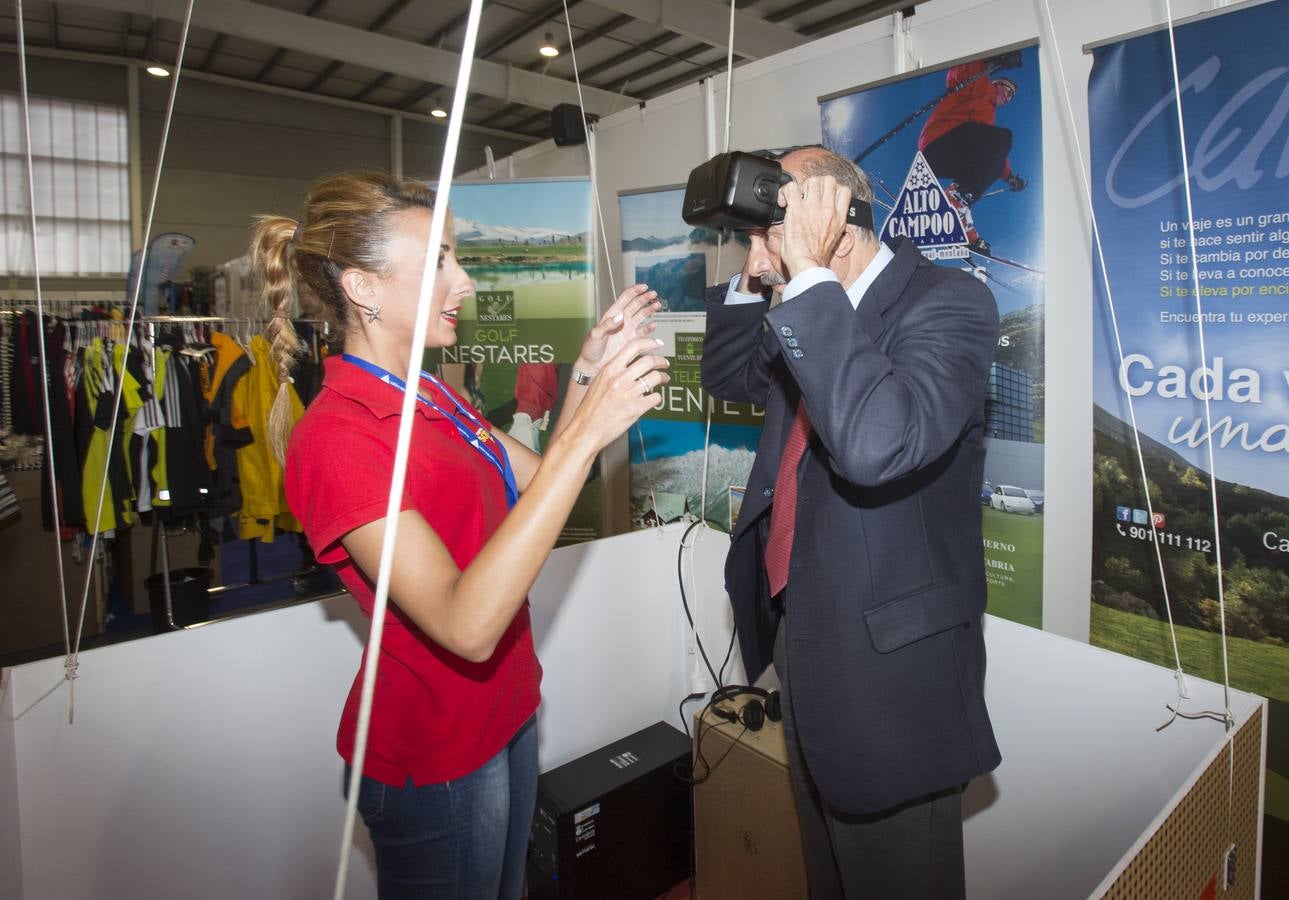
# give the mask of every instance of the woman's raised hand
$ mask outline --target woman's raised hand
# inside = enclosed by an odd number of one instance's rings
[[[657,298],[657,293],[643,284],[635,284],[623,290],[586,337],[574,367],[585,374],[594,377],[606,361],[614,356],[631,341],[651,334],[657,326],[652,320],[653,314],[661,309],[661,303]]]
[[[662,342],[650,336],[642,336],[625,342],[618,351],[603,362],[577,412],[570,429],[589,441],[593,452],[597,452],[621,435],[646,412],[662,405],[663,397],[657,389],[670,381],[668,359],[656,354]]]

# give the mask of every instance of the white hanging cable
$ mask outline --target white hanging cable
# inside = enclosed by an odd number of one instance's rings
[[[728,153],[731,141],[732,121],[731,110],[733,86],[733,66],[736,2],[731,0],[728,36],[723,152]],[[711,442],[710,435],[714,404],[709,394],[706,406],[706,416],[701,485],[699,517],[706,527],[707,487]],[[718,231],[718,239],[716,261],[716,272],[719,279],[723,234]]]
[[[693,592],[693,610],[692,635],[695,645],[701,648],[698,630],[701,608],[694,570],[694,559],[697,545],[708,528],[706,513],[708,507],[707,494],[711,445],[711,429],[714,406],[714,399],[704,391],[706,396],[705,411],[705,427],[701,471],[700,501],[697,532],[690,550],[690,579]],[[730,5],[725,93],[725,105],[723,151],[728,153],[731,139],[731,118],[733,60],[736,2],[731,0]],[[724,232],[718,231],[715,272],[720,279]],[[703,670],[695,660],[695,669],[698,679],[704,678]],[[711,110],[708,106],[709,140],[711,133]],[[718,672],[714,688],[720,688],[720,676]],[[682,536],[681,553],[685,549]]]
[[[603,248],[607,276],[610,282],[611,298],[617,298],[616,281],[608,245],[607,234],[602,206],[599,197],[597,165],[596,159],[597,135],[594,129],[587,126],[587,139],[589,170],[591,181],[592,195],[600,233],[600,243]]]
[[[610,284],[612,297],[617,298],[616,282],[614,277],[612,260],[609,248],[603,212],[599,194],[599,185],[597,175],[596,148],[593,129],[588,125],[586,129],[588,139],[587,143],[589,167],[593,202],[599,226],[600,240],[604,255],[607,274]],[[587,117],[577,60],[574,37],[570,19],[567,0],[562,0],[566,27],[569,40],[570,61],[571,61],[581,115],[584,123]]]
[[[1120,330],[1097,218],[1091,184],[1083,163],[1084,156],[1068,83],[1061,56],[1049,0],[1042,0],[1049,32],[1052,36],[1053,54],[1059,72],[1071,136],[1076,151],[1077,167],[1081,178],[1088,207],[1104,291],[1106,295],[1118,356],[1121,366],[1124,354]],[[1153,509],[1133,399],[1132,395],[1125,392],[1138,464],[1151,525],[1152,543],[1154,547],[1170,634],[1175,664],[1174,676],[1177,684],[1179,709],[1182,700],[1189,696],[1179,650],[1176,630],[1156,522]]]
[[[1191,183],[1182,102],[1182,97],[1171,0],[1166,0],[1170,52],[1176,100],[1176,108],[1188,224],[1190,252],[1192,264],[1192,289],[1195,299],[1201,367],[1207,368],[1207,359],[1203,307],[1201,296]],[[1230,700],[1230,684],[1224,591],[1224,577],[1215,462],[1213,446],[1213,430],[1210,401],[1212,380],[1215,376],[1210,372],[1210,389],[1203,392],[1203,403],[1207,438],[1206,444],[1210,478],[1210,489],[1214,535],[1214,542],[1223,672],[1224,702],[1223,716],[1228,732],[1234,723]]]
[[[736,5],[735,0],[731,0],[728,33],[725,110],[724,122],[725,126],[723,152],[729,153],[732,118],[731,120],[732,83]],[[720,265],[723,241],[723,232],[718,231],[717,235],[718,239],[716,261],[716,271],[719,275],[721,270]]]
[[[28,198],[32,239],[33,276],[36,304],[38,345],[43,403],[46,446],[45,461],[50,491],[50,502],[53,519],[53,535],[59,591],[59,606],[66,658],[65,665],[71,660],[71,647],[67,592],[63,561],[61,531],[61,513],[55,468],[55,448],[52,429],[50,382],[44,327],[44,307],[41,278],[32,148],[23,5],[21,0],[16,0],[16,27],[19,58],[20,90]],[[63,385],[62,366],[55,376],[58,383]],[[69,681],[76,676],[68,670],[66,676]]]
[[[706,526],[707,492],[709,461],[711,442],[711,428],[714,402],[710,395],[707,395],[707,404],[701,481],[699,517]]]
[[[125,331],[127,336],[133,333],[140,295],[143,288],[149,241],[154,220],[159,187],[180,79],[195,0],[188,0],[179,42],[152,186],[148,212],[145,225],[137,279],[130,303],[130,309]],[[117,378],[112,403],[111,420],[98,501],[92,522],[94,527],[89,556],[90,564],[87,568],[77,621],[75,638],[65,665],[71,686],[69,698],[69,722],[74,721],[74,690],[78,664],[78,656],[93,573],[93,563],[98,547],[100,524],[108,482],[108,475],[125,381],[123,360],[122,376]],[[107,365],[114,368],[114,360],[108,358]]]
[[[732,78],[733,72],[734,45],[736,6],[735,0],[731,0],[727,44],[726,99],[724,123],[725,127],[724,142],[724,153],[729,151],[732,120],[731,109],[733,86]]]
[[[1228,773],[1227,834],[1233,837],[1234,771],[1234,740],[1231,734],[1235,722],[1230,699],[1230,682],[1224,594],[1224,573],[1221,549],[1221,539],[1210,398],[1212,389],[1203,392],[1207,456],[1209,465],[1211,502],[1213,516],[1214,542],[1223,671],[1223,705],[1222,718],[1227,736]],[[1170,54],[1173,74],[1185,197],[1187,210],[1189,247],[1192,263],[1192,288],[1195,298],[1201,367],[1207,367],[1207,357],[1202,299],[1200,287],[1194,213],[1183,111],[1179,68],[1175,36],[1175,24],[1170,0],[1166,0]]]
[[[693,647],[697,648],[701,643],[699,635],[702,605],[696,570],[695,558],[697,554],[697,548],[708,528],[704,519],[696,527],[692,543],[688,547],[688,553],[690,591],[689,595],[693,621],[692,626]],[[709,677],[715,677],[715,682],[708,691],[721,687],[722,674],[719,670],[714,674],[706,671],[706,665],[700,657],[694,660],[694,671],[691,677],[691,690],[695,692],[702,690],[702,684]],[[682,532],[679,552],[683,553],[686,549]]]
[[[647,473],[648,460],[642,428],[637,424],[633,427],[637,435],[640,447],[641,461],[642,471]],[[646,478],[646,484],[649,496],[655,516],[659,518],[659,524],[661,524],[661,512],[658,508],[652,477],[647,475]]]
[[[616,282],[614,277],[612,259],[609,248],[604,216],[599,193],[599,186],[596,159],[595,131],[587,126],[587,139],[589,173],[591,181],[591,191],[599,228],[600,244],[603,249],[604,259],[612,297],[617,298]],[[569,42],[570,59],[579,102],[579,107],[584,123],[586,119],[586,111],[576,56],[575,43],[567,0],[563,0],[564,16]],[[648,466],[643,431],[638,421],[633,427],[637,434],[640,444],[642,467]],[[656,515],[661,515],[658,509],[652,478],[647,478],[649,495]]]
[[[418,350],[425,345],[438,268],[433,262],[438,258],[445,228],[451,187],[476,44],[483,0],[471,0],[432,216],[405,381],[392,477],[385,518],[385,524],[366,654],[339,862],[333,896],[337,900],[344,897],[353,842],[359,790],[365,760],[378,661],[381,648],[398,527],[420,380],[421,356]]]

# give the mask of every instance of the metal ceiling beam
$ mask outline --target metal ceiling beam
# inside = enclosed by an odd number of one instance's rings
[[[477,50],[476,57],[480,59],[487,59],[561,12],[563,8],[563,0],[556,0],[545,8],[535,13],[518,26],[510,30],[500,38],[491,41]],[[394,105],[401,109],[409,109],[433,93],[440,89],[440,85],[428,84],[407,92],[403,97],[396,101]],[[582,0],[569,0],[568,5],[570,9],[577,5]],[[525,67],[532,70],[536,67]]]
[[[798,0],[800,1],[787,7],[771,12],[767,13],[765,17],[767,21],[778,23],[804,12],[806,12],[819,5],[818,0]]]
[[[729,38],[729,5],[711,0],[593,0],[596,4],[631,16],[715,47],[727,47]],[[785,27],[772,23],[757,15],[736,10],[734,32],[735,54],[747,58],[758,59],[801,45],[809,39]]]
[[[858,25],[902,9],[913,7],[926,0],[872,0],[842,14],[835,15],[801,28],[802,34],[813,35],[830,30]],[[724,61],[705,65],[694,63],[694,72],[670,78],[637,90],[646,97],[657,96],[685,84],[722,72],[725,68]],[[583,79],[591,78],[638,58],[646,51],[654,50],[677,36],[663,33],[627,52],[608,59],[581,72]],[[632,71],[625,76],[628,83],[634,84],[676,63],[675,57],[694,57],[704,49],[700,46],[683,48],[667,60],[658,61]],[[818,5],[818,0],[802,0],[797,3],[768,15],[767,20],[780,21],[808,11]],[[511,130],[524,131],[542,122],[545,117],[528,115],[509,124]],[[512,104],[482,121],[488,124],[497,123],[521,111],[521,107]]]
[[[142,54],[142,58],[146,60],[152,60],[154,44],[160,25],[160,19],[152,17],[146,37]]]
[[[444,39],[450,34],[465,25],[468,19],[468,11],[459,15],[434,34],[421,41],[422,46],[430,46],[441,47]],[[390,73],[383,73],[359,90],[351,99],[361,101],[373,91],[382,86],[393,77]]]
[[[617,55],[596,65],[580,71],[580,77],[585,80],[632,60],[638,59],[642,54],[655,49],[679,37],[670,33],[663,33],[652,38],[629,51]],[[486,123],[495,123],[522,111],[522,105],[510,104],[482,121]],[[517,123],[521,127],[529,127],[543,117],[528,116]],[[630,83],[630,78],[626,78],[626,83]]]
[[[213,61],[221,50],[226,36],[221,33],[217,33],[213,39],[199,68],[200,71],[209,72]]]
[[[401,112],[386,107],[318,94],[308,94],[300,90],[261,83],[186,68],[181,71],[182,78],[286,97],[303,102],[350,109],[387,117],[397,115],[406,120],[418,121],[440,128],[447,128],[447,121],[420,114]],[[48,47],[27,45],[27,56],[88,62],[103,65],[116,65],[124,67],[138,67],[144,64],[136,58],[81,51],[56,50]],[[534,143],[541,139],[537,136],[462,122],[462,130],[504,138],[523,143]],[[17,44],[0,42],[0,53],[18,54]]]
[[[693,61],[693,59],[704,52],[710,52],[710,48],[700,44],[689,48],[682,48],[682,55],[688,55],[694,69],[667,82],[669,88],[672,83],[681,84],[691,81],[698,81],[711,71],[712,64],[704,65]],[[636,83],[668,68],[675,64],[673,60],[665,59],[644,66],[629,73],[625,77]],[[665,92],[666,88],[654,86],[647,88],[648,95],[655,96]],[[722,58],[716,65],[722,73],[726,67],[726,61]]]
[[[696,72],[668,79],[650,86],[647,90],[651,96],[658,96],[664,94],[677,87],[695,82],[716,75],[724,75],[726,70],[726,64],[725,60],[720,60]],[[646,73],[638,73],[642,76]]]
[[[423,46],[411,42],[240,0],[204,0],[193,9],[192,23],[197,27],[337,60],[437,84],[452,84],[456,81],[460,54]],[[482,60],[474,61],[470,87],[473,92],[539,108],[550,108],[562,102],[577,103],[577,87],[568,81]],[[182,0],[62,0],[74,5],[154,16],[181,22],[186,8]],[[588,111],[603,115],[610,112],[624,100],[610,91],[584,86],[583,93]],[[637,102],[635,97],[625,97],[627,103]]]
[[[859,7],[836,14],[802,27],[802,33],[809,35],[811,39],[871,21],[902,9],[916,7],[916,2],[873,2],[864,4]]]
[[[924,0],[872,0],[844,12],[810,24],[800,26],[800,32],[812,39],[821,34],[856,26],[885,16],[902,9],[911,8]],[[673,77],[647,86],[641,92],[647,97],[658,96],[685,84],[724,72],[725,64],[723,60],[700,67],[699,72]],[[803,1],[770,14],[767,18],[779,21],[807,11],[818,5],[817,0],[801,0]],[[633,72],[628,77],[634,83],[666,67],[655,64]],[[522,128],[527,124],[527,120],[516,123],[515,127]],[[701,47],[689,51],[691,56]]]
[[[544,8],[533,13],[518,25],[507,31],[504,35],[491,41],[480,50],[478,55],[483,58],[490,57],[534,30],[545,26],[552,32],[559,30],[547,24],[563,12],[564,6],[563,0],[557,0]],[[583,0],[568,0],[567,6],[570,10],[580,4]]]
[[[652,38],[625,52],[616,55],[580,72],[582,78],[593,78],[604,72],[608,71],[630,61],[640,59],[642,55],[658,48],[680,37],[670,33],[663,33]],[[669,56],[668,61],[674,64],[682,61]]]
[[[410,0],[394,0],[394,2],[385,8],[371,23],[367,25],[365,30],[374,32],[379,30],[407,6]],[[309,92],[314,92],[337,72],[345,63],[338,61],[332,61],[303,89]]]
[[[264,81],[268,75],[281,61],[285,57],[287,50],[279,46],[253,78],[257,81]],[[305,16],[312,17],[316,16],[326,4],[327,0],[313,0],[309,8],[304,12]],[[224,37],[221,32],[220,37]]]
[[[356,101],[362,101],[373,92],[381,87],[393,77],[390,73],[382,73],[364,86],[349,99]]]

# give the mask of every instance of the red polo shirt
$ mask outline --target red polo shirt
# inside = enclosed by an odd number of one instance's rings
[[[501,749],[538,707],[541,670],[534,652],[527,602],[520,609],[487,662],[474,664],[440,647],[391,602],[383,636],[364,774],[386,784],[402,787],[410,776],[417,786],[454,779],[477,769]],[[285,488],[289,507],[301,522],[319,561],[333,565],[346,588],[370,618],[374,603],[374,581],[358,569],[340,542],[354,528],[386,516],[403,393],[337,356],[326,360],[323,387],[293,431],[287,450]],[[416,509],[432,527],[462,570],[471,562],[508,512],[501,474],[461,437],[449,419],[418,402],[401,510]],[[361,667],[345,704],[336,741],[341,756],[352,763],[361,681]]]

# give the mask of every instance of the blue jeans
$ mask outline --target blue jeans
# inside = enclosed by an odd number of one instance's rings
[[[416,787],[410,779],[399,789],[363,776],[357,807],[368,829],[375,849],[379,900],[406,900],[426,898],[437,900],[517,900],[522,896],[526,854],[534,814],[538,774],[536,717],[525,723],[506,746],[480,768],[455,780]]]

